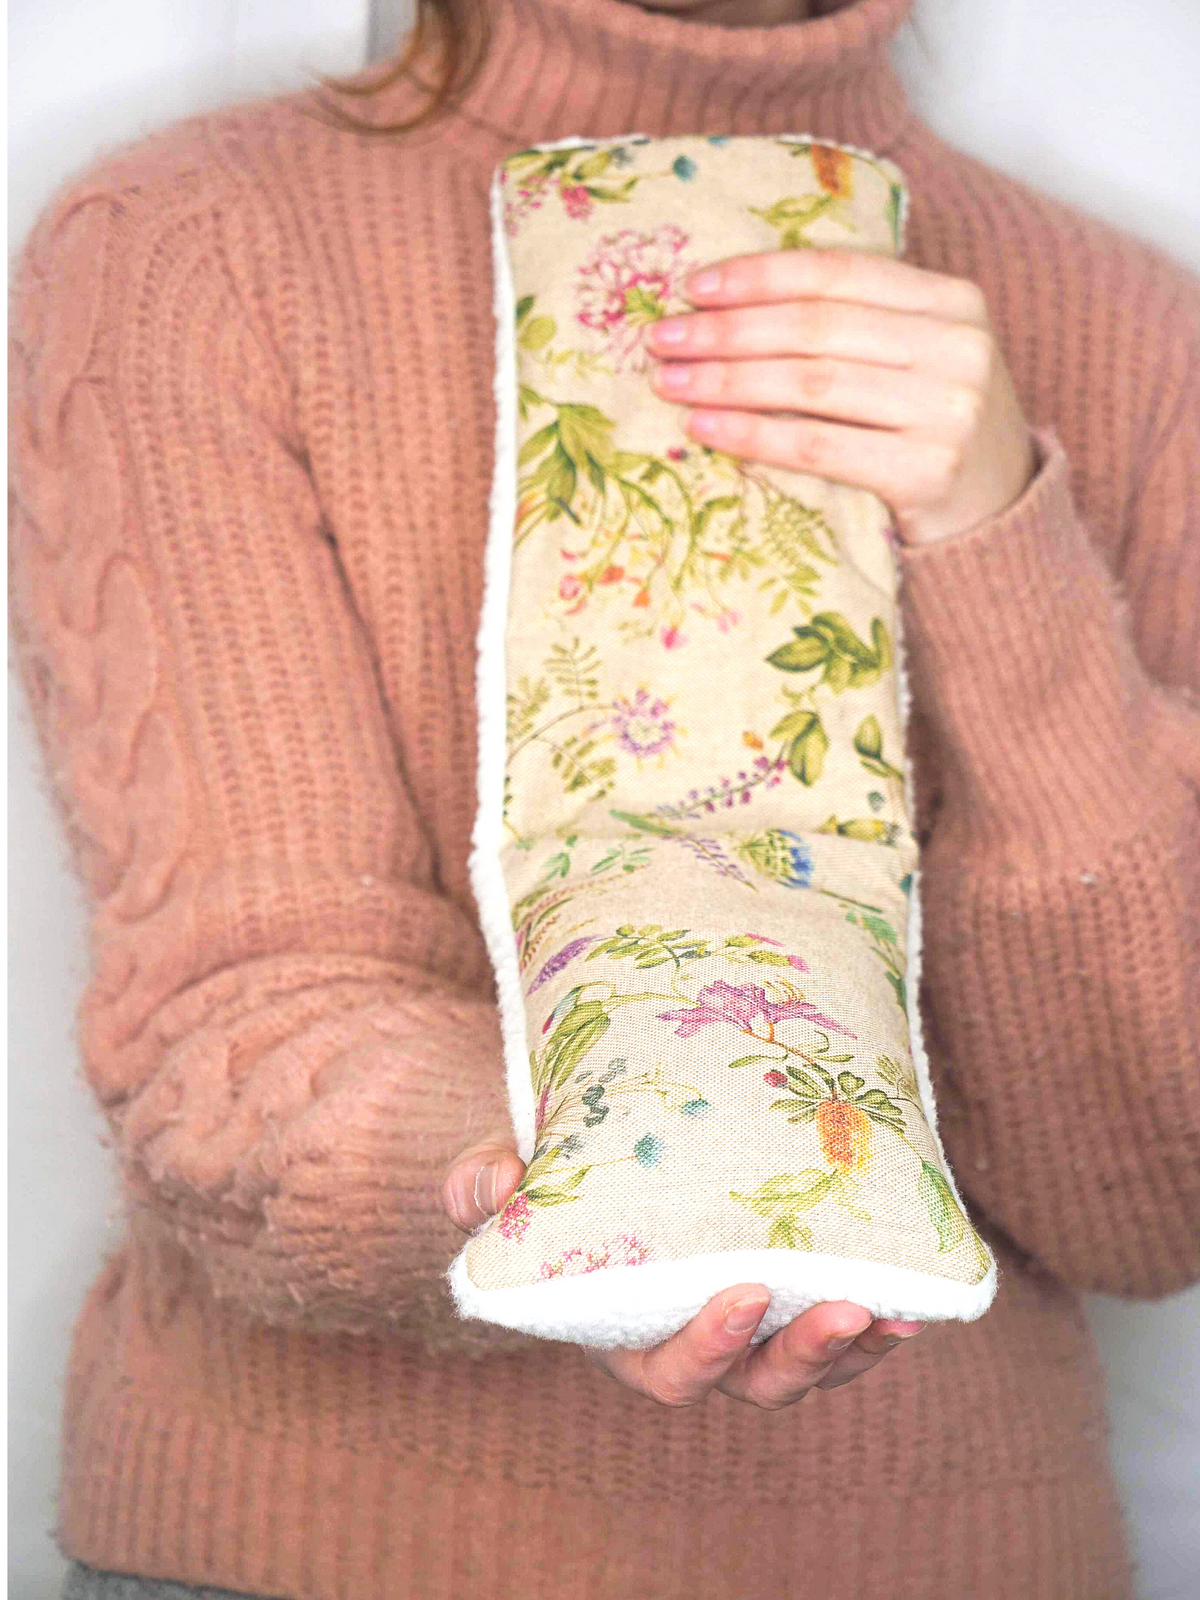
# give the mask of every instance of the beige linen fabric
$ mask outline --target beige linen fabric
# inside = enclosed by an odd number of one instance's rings
[[[606,1272],[618,1306],[622,1285],[655,1264],[748,1249],[857,1262],[881,1264],[966,1286],[994,1282],[994,1259],[967,1219],[937,1139],[923,1051],[913,1046],[910,956],[918,862],[904,744],[905,695],[890,513],[873,493],[705,450],[684,432],[685,411],[652,391],[642,330],[659,316],[688,309],[682,281],[695,266],[736,253],[819,246],[899,253],[905,202],[902,174],[886,159],[809,139],[698,136],[547,145],[509,157],[499,175],[515,340],[516,458],[496,467],[517,477],[505,638],[506,759],[499,863],[511,915],[526,1054],[508,1068],[526,1175],[503,1211],[472,1236],[462,1257],[473,1290],[508,1290]],[[926,1315],[978,1315],[984,1303],[936,1296]]]

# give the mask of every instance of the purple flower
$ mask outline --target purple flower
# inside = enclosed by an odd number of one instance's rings
[[[619,697],[614,701],[612,709],[612,728],[622,749],[640,759],[662,754],[672,747],[677,725],[668,717],[669,705],[661,699],[652,699],[646,688],[639,688],[633,698]]]
[[[548,960],[540,970],[527,992],[530,995],[566,968],[566,966],[595,940],[595,936],[588,936],[571,941]]]
[[[722,979],[700,990],[696,1006],[677,1011],[659,1014],[656,1019],[677,1023],[676,1036],[687,1040],[708,1025],[725,1023],[749,1033],[755,1020],[760,1017],[770,1026],[786,1020],[802,1019],[852,1038],[858,1036],[821,1012],[810,1002],[797,998],[781,1002],[769,1000],[763,987],[755,984],[733,985]]]
[[[721,979],[699,991],[697,1005],[678,1011],[658,1014],[657,1020],[680,1023],[675,1032],[677,1037],[688,1039],[705,1027],[717,1023],[727,1023],[747,1032],[755,1018],[761,1014],[767,1002],[764,988],[755,984],[733,985]]]

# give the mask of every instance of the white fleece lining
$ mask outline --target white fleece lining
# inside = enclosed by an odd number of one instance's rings
[[[482,1290],[469,1278],[464,1246],[446,1276],[459,1313],[543,1337],[603,1348],[649,1348],[674,1334],[718,1292],[740,1282],[762,1282],[773,1298],[752,1342],[758,1344],[809,1307],[825,1300],[849,1300],[877,1316],[905,1320],[974,1320],[988,1309],[997,1288],[996,1267],[975,1285],[884,1263],[777,1249],[745,1249],[567,1276],[515,1288]],[[506,1065],[507,1094],[518,1155],[527,1165],[534,1151],[536,1107],[528,1058],[527,1028],[515,933],[501,860],[506,749],[506,636],[517,491],[517,381],[515,291],[504,223],[503,193],[499,166],[493,176],[490,199],[496,337],[494,386],[496,425],[483,602],[477,643],[478,807],[472,838],[470,877],[495,975]],[[920,1016],[921,928],[919,869],[914,866],[909,893],[906,1008],[921,1103],[953,1195],[963,1205],[940,1139]],[[911,703],[898,597],[895,612],[897,697],[905,744]],[[576,136],[531,147],[541,149],[647,142],[646,134],[596,140]],[[903,775],[908,816],[914,818],[914,770],[906,751]],[[901,186],[898,253],[903,254],[908,215],[908,186]],[[872,152],[837,143],[850,153],[876,160]],[[779,138],[834,144],[807,134]]]

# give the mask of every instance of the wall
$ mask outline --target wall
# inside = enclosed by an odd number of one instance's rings
[[[895,56],[917,108],[950,142],[1157,243],[1194,270],[1200,269],[1200,196],[1192,154],[1200,145],[1200,102],[1193,85],[1200,54],[1200,10],[1189,0],[918,0],[920,37],[905,29]],[[10,1593],[14,1600],[51,1600],[63,1566],[50,1540],[61,1378],[71,1321],[113,1233],[114,1188],[101,1123],[78,1071],[72,1015],[86,970],[83,913],[48,804],[19,697],[13,695],[10,722],[11,1243],[10,1356]],[[12,78],[10,218],[15,243],[57,181],[107,145],[198,107],[301,83],[305,70],[343,70],[391,46],[406,22],[406,0],[101,0],[13,0],[10,12]],[[1091,1297],[1087,1309],[1109,1373],[1114,1460],[1130,1516],[1140,1570],[1139,1600],[1191,1600],[1200,1568],[1200,1288],[1151,1306]]]

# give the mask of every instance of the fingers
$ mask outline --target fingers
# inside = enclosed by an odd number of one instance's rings
[[[820,249],[782,250],[727,258],[688,278],[684,290],[695,305],[714,306],[730,303],[769,303],[807,297],[817,297],[861,302],[983,325],[989,320],[985,294],[973,281],[918,267],[912,263],[865,250]]]
[[[830,300],[797,300],[770,306],[746,306],[694,312],[663,319],[646,327],[644,337],[651,352],[662,360],[746,359],[791,356],[816,356],[886,367],[910,367],[934,372],[949,380],[978,388],[994,360],[994,336],[974,324],[943,320],[935,316]]]
[[[515,1151],[510,1137],[497,1136],[461,1153],[448,1169],[441,1191],[442,1204],[451,1220],[463,1231],[470,1232],[503,1207],[523,1178],[525,1168]]]
[[[873,1323],[869,1312],[850,1302],[825,1302],[803,1313],[748,1355],[744,1363],[716,1385],[722,1392],[766,1410],[779,1410],[798,1401],[825,1376],[831,1366]]]
[[[877,1365],[889,1351],[921,1331],[924,1323],[877,1319],[838,1358],[815,1386],[824,1390],[838,1387]]]
[[[948,429],[956,426],[963,415],[972,416],[978,403],[978,393],[929,373],[814,357],[745,360],[677,362],[663,364],[651,375],[655,388],[665,399],[697,405],[812,414],[884,428],[913,428],[914,418],[933,429],[941,418]]]
[[[591,1362],[627,1386],[659,1404],[676,1409],[701,1402],[735,1363],[741,1360],[768,1304],[771,1296],[762,1284],[741,1284],[715,1297],[677,1334],[649,1351],[588,1349],[585,1353]]]

